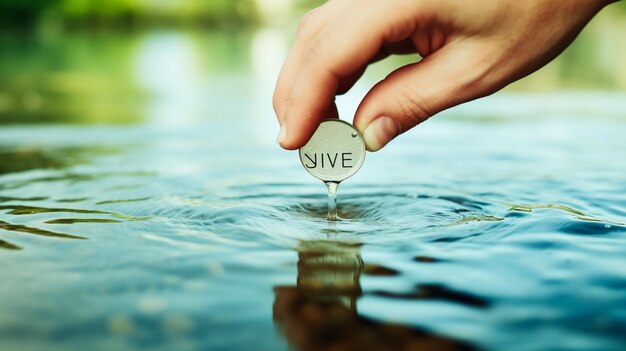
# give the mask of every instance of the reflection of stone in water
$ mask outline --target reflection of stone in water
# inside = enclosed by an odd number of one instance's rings
[[[419,329],[397,324],[386,324],[359,316],[357,312],[357,299],[361,295],[360,276],[365,266],[360,255],[360,245],[327,241],[302,242],[299,249],[298,275],[297,286],[279,286],[274,288],[275,298],[273,309],[274,320],[285,336],[291,347],[298,350],[433,350],[441,351],[452,350],[474,350],[472,346],[453,340],[431,334]]]
[[[356,299],[361,293],[359,279],[363,265],[360,255],[360,245],[325,241],[306,242],[301,245],[298,266],[298,288],[309,293],[312,297],[320,300],[340,302],[351,309],[356,310]]]

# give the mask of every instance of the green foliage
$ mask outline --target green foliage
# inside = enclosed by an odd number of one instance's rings
[[[126,23],[151,23],[155,22],[216,24],[241,23],[254,23],[258,19],[254,0],[186,0],[168,1],[146,0],[0,0],[0,26],[30,25],[39,20],[48,19],[76,24],[95,25]]]
[[[0,25],[11,25],[30,24],[39,18],[41,14],[51,7],[56,5],[60,0],[0,0]]]
[[[59,2],[58,10],[63,16],[76,19],[81,18],[97,17],[110,18],[116,18],[128,14],[138,13],[141,9],[139,2],[136,0],[108,0],[104,1],[82,0],[63,0]]]
[[[88,24],[115,24],[121,22],[164,22],[213,24],[246,23],[255,23],[257,19],[256,2],[252,0],[171,0],[167,1],[159,0],[0,0],[0,26],[29,26],[39,20],[48,18],[64,22]],[[293,0],[294,7],[303,11],[323,4],[326,0]],[[610,6],[626,13],[626,0],[622,0]]]

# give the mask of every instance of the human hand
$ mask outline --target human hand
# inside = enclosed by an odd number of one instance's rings
[[[490,94],[544,66],[568,46],[591,18],[605,6],[614,1],[602,0],[412,0],[332,0],[308,13],[301,21],[293,47],[281,70],[274,93],[273,103],[281,128],[277,142],[285,149],[299,149],[309,140],[323,118],[338,116],[333,97],[349,90],[364,72],[368,64],[394,53],[416,52],[424,59],[395,70],[373,87],[363,99],[355,113],[354,126],[362,132],[368,151],[377,151],[398,135],[445,109]]]

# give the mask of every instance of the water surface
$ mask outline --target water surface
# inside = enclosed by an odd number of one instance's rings
[[[506,92],[443,114],[390,144],[383,152],[369,154],[359,173],[342,183],[338,193],[338,221],[327,221],[327,187],[303,170],[296,154],[279,150],[273,143],[277,130],[269,104],[274,74],[265,72],[263,63],[278,61],[255,52],[259,46],[280,48],[271,32],[242,33],[219,53],[194,56],[198,49],[219,46],[220,37],[206,37],[209,47],[184,34],[160,33],[117,40],[131,52],[133,77],[124,82],[135,95],[130,106],[117,101],[118,90],[108,99],[119,104],[104,110],[87,103],[71,108],[38,90],[21,100],[21,90],[4,90],[6,123],[0,129],[0,349],[9,350],[155,349],[320,350],[343,347],[349,349],[500,350],[622,350],[626,344],[626,166],[623,155],[626,150],[626,95],[620,90],[587,92],[564,90],[544,93]],[[165,78],[154,73],[163,69],[154,58],[169,52],[168,62],[185,63]],[[341,101],[346,110],[353,109],[367,82]],[[132,123],[116,125],[118,106],[126,106]],[[215,68],[193,66],[201,56],[214,57]],[[49,95],[79,101],[72,91]],[[67,117],[46,120],[45,110]],[[30,50],[53,50],[31,42]],[[41,78],[57,75],[44,66]],[[17,81],[28,75],[2,73]],[[18,110],[8,108],[18,101],[24,102]],[[100,61],[116,67],[113,57]],[[235,63],[223,57],[240,57]]]

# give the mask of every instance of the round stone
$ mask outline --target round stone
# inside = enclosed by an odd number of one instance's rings
[[[328,119],[321,122],[319,126],[307,144],[299,150],[300,159],[302,164],[307,171],[315,177],[325,182],[339,182],[355,174],[361,166],[364,161],[366,150],[363,138],[359,132],[350,124],[344,121],[337,119]]]

